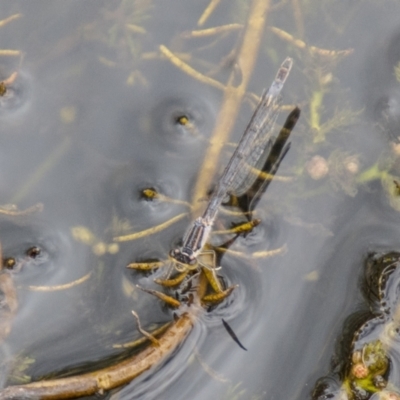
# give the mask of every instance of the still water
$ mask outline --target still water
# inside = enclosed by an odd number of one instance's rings
[[[391,1],[222,1],[206,16],[207,2],[134,0],[110,1],[3,1],[0,17],[0,77],[3,81],[18,72],[0,103],[0,203],[2,207],[0,237],[4,261],[16,291],[18,306],[2,318],[12,329],[0,339],[2,387],[95,370],[117,360],[122,350],[112,346],[140,337],[131,309],[137,312],[145,329],[172,320],[172,311],[148,294],[137,290],[135,284],[155,288],[151,277],[126,269],[129,262],[165,258],[182,236],[191,220],[190,205],[201,209],[214,181],[211,175],[201,197],[195,198],[197,182],[214,129],[228,100],[223,88],[229,80],[234,87],[248,80],[246,92],[232,118],[233,126],[230,144],[237,141],[247,124],[256,96],[270,84],[280,63],[288,56],[294,58],[294,67],[284,90],[284,107],[278,126],[296,104],[303,113],[291,137],[291,148],[254,214],[262,222],[249,235],[239,237],[230,248],[241,255],[225,254],[220,273],[228,284],[240,284],[229,298],[209,312],[203,312],[186,340],[167,362],[141,376],[120,390],[103,394],[103,399],[309,399],[316,381],[330,372],[331,360],[346,317],[366,306],[359,287],[368,253],[399,250],[399,202],[395,182],[399,173],[397,144],[400,122],[400,3]],[[169,227],[135,240],[117,243],[112,238],[157,227],[181,214],[185,215]],[[212,163],[217,174],[226,163],[233,147],[227,145]],[[241,350],[228,335],[220,320],[227,320],[248,351]],[[254,257],[259,252],[283,247],[288,251],[274,257]],[[250,28],[257,32],[248,53],[241,46]],[[249,18],[258,6],[267,21],[257,30],[257,18]],[[218,227],[243,220],[243,216],[224,216]],[[165,197],[151,200],[142,195],[150,187]],[[178,57],[190,69],[174,64],[165,49]],[[218,246],[223,241],[215,235],[211,243]],[[225,25],[221,30],[192,33]],[[11,205],[26,213],[9,212]],[[190,124],[181,124],[183,116]]]

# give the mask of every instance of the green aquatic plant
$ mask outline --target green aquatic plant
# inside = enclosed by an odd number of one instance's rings
[[[35,362],[35,359],[31,358],[31,357],[20,354],[15,357],[12,361],[7,362],[9,369],[7,377],[7,383],[11,385],[17,385],[26,384],[31,381],[31,376],[26,373],[29,369]]]
[[[313,399],[321,399],[325,396],[336,396],[350,400],[368,399],[375,395],[377,399],[399,399],[400,390],[394,385],[397,379],[395,366],[399,333],[399,307],[397,295],[400,253],[394,252],[381,254],[373,253],[368,256],[365,267],[364,278],[361,287],[369,307],[369,311],[354,313],[349,319],[344,331],[348,332],[339,341],[342,347],[333,364],[334,372],[326,379],[321,379],[316,386]]]
[[[352,364],[348,376],[344,379],[343,386],[346,389],[349,399],[357,399],[358,393],[361,392],[366,392],[372,394],[380,391],[386,387],[386,380],[383,378],[389,367],[389,360],[386,348],[379,339],[368,343],[363,346],[362,350],[355,351],[352,355]]]
[[[388,186],[392,185],[393,197],[398,196],[398,177],[376,163],[362,171],[361,156],[346,148],[346,135],[360,118],[362,111],[353,109],[350,102],[343,101],[347,94],[338,77],[337,64],[352,54],[352,49],[339,50],[319,47],[306,37],[313,37],[308,30],[308,18],[312,16],[320,20],[320,10],[326,15],[328,31],[341,36],[351,22],[350,13],[342,20],[331,18],[329,12],[333,2],[329,0],[318,3],[300,0],[271,2],[263,0],[235,1],[232,7],[231,19],[215,27],[213,14],[222,4],[217,0],[212,0],[198,19],[192,31],[178,32],[161,43],[157,43],[146,25],[157,10],[152,0],[123,0],[119,2],[105,5],[95,19],[84,25],[81,31],[83,40],[100,46],[95,58],[130,88],[137,84],[150,88],[152,84],[146,73],[148,63],[168,63],[194,82],[209,86],[223,97],[215,128],[194,188],[192,201],[188,203],[147,191],[143,195],[159,201],[183,205],[186,211],[155,226],[142,230],[136,228],[129,219],[113,213],[103,238],[101,233],[93,234],[91,226],[75,225],[71,228],[71,234],[76,241],[88,246],[97,257],[117,255],[121,246],[129,246],[131,241],[147,240],[146,245],[191,213],[196,213],[211,186],[222,152],[222,144],[227,142],[243,102],[256,103],[257,97],[248,89],[258,56],[267,58],[271,64],[278,63],[281,50],[296,56],[298,93],[293,89],[289,103],[301,103],[305,116],[300,127],[296,132],[293,165],[283,176],[274,178],[286,185],[291,194],[280,198],[276,213],[302,228],[333,235],[323,224],[308,223],[297,216],[299,212],[294,205],[296,200],[332,194],[332,190],[353,196],[364,186],[373,180],[384,179]],[[24,199],[44,176],[58,164],[75,139],[67,136],[55,150],[48,153],[15,195],[15,202]],[[347,381],[368,390],[376,377],[383,372],[384,350],[378,342],[366,346],[362,366],[368,369],[367,378],[357,378],[355,369]],[[67,129],[77,129],[75,111],[79,108],[75,105],[60,110],[61,122],[74,122]],[[206,51],[216,48],[228,35],[235,45],[224,49],[223,57],[207,57]],[[167,345],[174,349],[185,339],[193,322],[188,318],[182,322],[184,328],[174,340],[170,339]],[[294,23],[284,29],[271,25],[280,21],[280,10],[293,16]],[[285,253],[288,248],[284,245],[276,250],[253,253],[251,257],[265,257]],[[151,270],[161,265],[145,261],[130,264],[130,268]],[[246,398],[247,392],[235,384],[229,395],[232,399]],[[75,286],[90,278],[89,274],[63,286],[62,290]],[[161,359],[151,359],[149,353],[143,353],[148,369]],[[96,274],[96,279],[107,279],[108,265],[102,263],[102,273]],[[218,234],[241,234],[238,227],[221,230]],[[244,258],[243,254],[222,247],[215,250]],[[41,388],[53,384],[65,392],[64,382],[46,383]],[[99,385],[92,390],[108,390],[112,385]],[[163,284],[180,285],[180,281],[167,282]],[[260,45],[260,39],[268,40],[268,45]],[[395,69],[396,78],[400,73],[399,64]],[[282,110],[292,108],[293,104],[286,104]],[[120,379],[115,379],[113,385],[122,384]],[[179,124],[187,125],[188,121],[181,119]],[[338,144],[342,135],[343,148]],[[265,29],[267,17],[270,25]],[[205,40],[199,45],[196,40]],[[227,78],[226,71],[232,72]],[[358,10],[353,6],[350,11]]]

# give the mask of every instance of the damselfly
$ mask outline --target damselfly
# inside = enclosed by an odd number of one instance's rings
[[[219,207],[228,195],[234,195],[239,196],[245,193],[252,185],[257,177],[251,170],[264,163],[268,154],[267,148],[272,146],[272,130],[278,115],[281,98],[280,94],[292,67],[293,62],[291,58],[286,58],[280,67],[273,82],[268,90],[264,92],[249,123],[228,164],[218,182],[214,191],[202,216],[196,219],[191,225],[185,235],[181,246],[172,250],[170,256],[175,269],[182,272],[198,268],[198,256],[202,253],[210,235],[212,227],[218,213]]]

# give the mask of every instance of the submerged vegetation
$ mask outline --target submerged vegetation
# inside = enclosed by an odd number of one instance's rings
[[[40,355],[22,351],[4,358],[2,368],[7,376],[0,399],[34,396],[41,398],[73,398],[98,394],[125,385],[138,376],[163,362],[182,346],[199,317],[229,299],[238,282],[229,282],[222,268],[218,277],[215,273],[224,254],[246,260],[250,269],[260,261],[291,251],[290,242],[251,251],[235,248],[234,239],[250,234],[263,220],[257,215],[261,183],[275,181],[281,195],[264,205],[267,213],[315,235],[332,235],[332,216],[319,213],[307,217],[302,210],[303,204],[332,197],[353,198],[373,190],[383,193],[392,210],[400,211],[400,172],[398,136],[398,111],[391,98],[382,105],[374,122],[375,131],[386,133],[387,147],[381,154],[363,155],[364,145],[354,145],[351,133],[367,119],[364,104],[358,106],[346,85],[342,69],[350,68],[357,48],[322,44],[344,43],[359,7],[377,7],[373,1],[349,5],[347,10],[339,12],[332,0],[313,3],[306,0],[236,0],[232,2],[211,0],[204,10],[191,12],[190,18],[179,20],[175,27],[157,31],[165,5],[153,0],[119,0],[96,6],[90,16],[84,13],[77,28],[51,40],[51,46],[34,54],[17,49],[0,49],[0,117],[21,109],[28,100],[26,70],[32,77],[82,49],[88,56],[72,63],[54,79],[81,83],[87,78],[95,87],[93,69],[102,77],[108,77],[97,107],[107,107],[119,94],[125,99],[136,93],[141,97],[156,93],[166,69],[191,90],[207,90],[221,100],[215,117],[187,101],[172,107],[161,119],[160,128],[150,112],[138,117],[135,146],[150,143],[157,149],[160,142],[170,141],[169,145],[146,164],[146,154],[134,165],[112,153],[112,147],[131,158],[131,130],[126,145],[118,134],[107,132],[106,150],[96,143],[103,133],[96,130],[94,144],[86,136],[83,115],[87,106],[72,96],[57,111],[57,131],[48,141],[55,144],[25,177],[4,193],[0,215],[3,233],[0,240],[6,244],[7,227],[24,230],[37,223],[50,207],[50,219],[71,205],[55,208],[44,200],[21,211],[17,208],[39,197],[36,189],[56,170],[64,180],[65,159],[82,151],[88,159],[104,162],[101,168],[93,167],[87,174],[101,174],[103,168],[114,168],[111,181],[105,179],[104,199],[124,197],[120,189],[130,182],[128,205],[145,204],[148,209],[169,210],[159,218],[142,220],[113,199],[99,218],[72,218],[68,225],[67,241],[84,253],[88,249],[91,257],[76,264],[85,266],[73,274],[52,280],[18,278],[32,264],[37,270],[46,263],[55,263],[62,268],[67,268],[56,257],[57,250],[39,235],[22,249],[4,244],[0,280],[0,340],[6,345],[23,300],[32,295],[62,296],[61,302],[68,298],[85,318],[101,344],[105,343],[108,355],[75,363],[60,356],[55,368],[38,373],[34,368],[42,363]],[[233,134],[236,122],[242,119],[241,107],[257,105],[261,90],[254,89],[253,76],[259,76],[266,83],[286,55],[295,59],[295,66],[281,111],[286,114],[297,105],[302,111],[302,118],[291,135],[290,161],[277,169],[286,153],[276,157],[274,170],[253,171],[260,186],[243,197],[228,199],[201,263],[213,267],[181,271],[168,280],[156,273],[165,264],[168,252],[175,244],[170,230],[196,217],[209,195],[223,159],[234,145]],[[368,291],[375,294],[374,300],[369,299],[369,315],[352,332],[351,345],[340,356],[332,376],[321,380],[313,395],[317,400],[333,393],[339,399],[400,398],[399,388],[391,382],[391,332],[397,329],[397,299],[385,292],[386,284],[397,276],[397,258],[390,261]],[[198,164],[189,198],[153,178],[146,166],[169,159],[172,172],[183,165],[179,149],[193,157],[183,168]],[[150,320],[152,311],[135,309],[146,295],[138,287],[169,304],[162,310],[170,321]],[[88,303],[107,311],[113,304],[111,268],[122,283],[118,295],[124,296],[128,305],[111,316],[87,308]],[[261,394],[252,394],[240,384],[222,379],[227,388],[226,398],[262,398]],[[26,17],[23,11],[2,17],[0,29],[8,29]],[[400,65],[397,59],[392,66],[391,83],[400,90]],[[144,288],[139,282],[155,275],[155,284],[163,286],[165,291]],[[139,164],[149,178],[132,182]],[[199,364],[217,381],[218,375],[204,361]],[[98,201],[98,191],[78,198]],[[322,39],[313,37],[322,24],[326,32]],[[370,324],[379,325],[379,334],[371,333]],[[311,272],[305,279],[318,280],[319,274]],[[133,308],[138,328],[131,332],[135,319],[129,314]],[[188,148],[192,140],[198,144],[195,150]],[[214,126],[209,131],[207,123],[214,118]],[[147,322],[143,328],[137,314]],[[326,381],[335,382],[333,391]]]
[[[380,399],[390,399],[395,400],[400,398],[398,378],[396,371],[396,359],[399,351],[398,347],[399,331],[399,302],[397,291],[399,283],[399,253],[394,252],[385,254],[371,254],[366,262],[364,279],[361,287],[369,309],[362,314],[358,312],[348,318],[344,336],[339,342],[342,346],[338,350],[335,359],[333,372],[330,376],[322,378],[318,381],[313,393],[313,399],[333,398],[338,399],[369,399],[374,394]]]

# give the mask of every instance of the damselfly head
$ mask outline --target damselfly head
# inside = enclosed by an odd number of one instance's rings
[[[184,248],[175,248],[177,249],[173,249],[170,253],[170,257],[172,258],[172,262],[173,262],[176,270],[180,272],[188,271],[189,270],[193,270],[197,268],[197,262],[196,258],[192,253],[187,251],[186,252]]]

